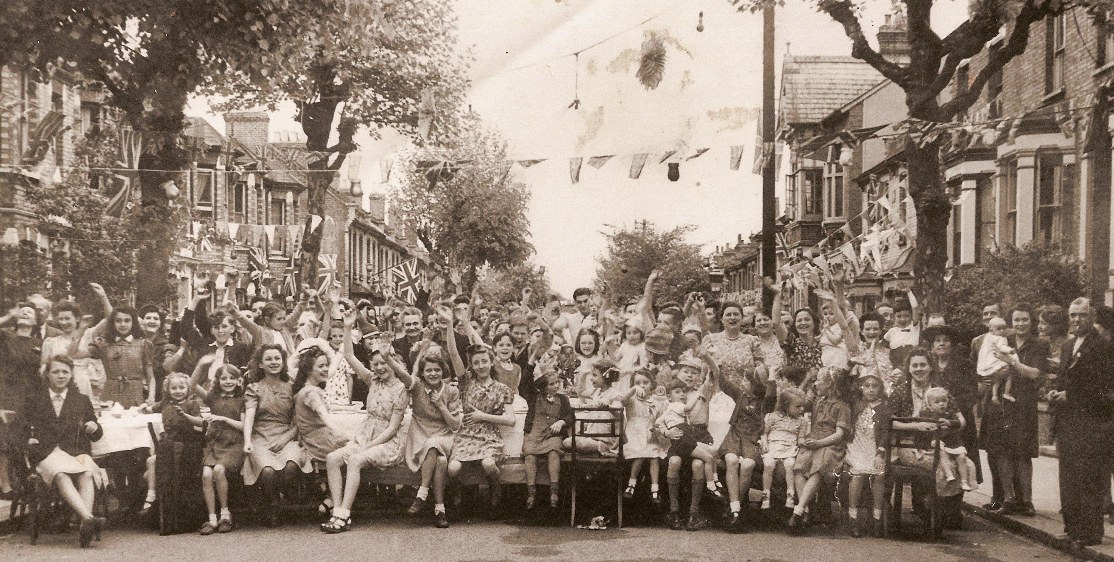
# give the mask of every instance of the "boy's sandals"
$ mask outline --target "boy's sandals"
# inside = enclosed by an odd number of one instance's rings
[[[633,499],[635,491],[635,486],[631,485],[628,485],[625,490],[623,494],[624,499],[629,500]]]
[[[349,530],[349,528],[352,522],[351,517],[343,518],[333,516],[328,522],[321,525],[321,530],[326,533],[331,534],[341,533]]]

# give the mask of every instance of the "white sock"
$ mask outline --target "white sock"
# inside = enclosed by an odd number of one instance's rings
[[[416,497],[417,499],[426,500],[428,496],[429,490],[428,486],[419,486]]]
[[[730,504],[730,511],[733,513],[737,513],[741,511],[741,502],[739,501],[731,501]]]
[[[883,514],[883,510],[881,509],[873,509],[873,515],[875,519],[880,520],[882,519]]]
[[[217,515],[211,512],[208,516],[208,521],[210,525],[215,526],[218,524]]]
[[[434,509],[434,513],[437,514],[443,514],[447,511],[444,504],[435,504]]]
[[[800,516],[804,515],[805,511],[805,507],[803,505],[799,504],[798,505],[794,507],[793,513],[796,515]]]
[[[347,519],[351,513],[349,509],[343,509],[338,507],[333,509],[332,516],[342,519]]]
[[[146,497],[145,502],[152,503],[157,500],[157,494],[155,490],[148,490]]]
[[[637,480],[635,479],[629,479],[628,482],[628,486],[634,488],[632,487],[636,487],[637,483]]]
[[[229,508],[225,507],[220,509],[220,518],[222,519],[231,521],[231,513]]]
[[[657,484],[651,484],[651,490],[652,492],[659,491],[659,485]]]
[[[715,491],[716,489],[716,482],[714,481],[707,481],[706,484],[706,488],[711,491]]]
[[[853,520],[858,518],[858,510],[853,508],[852,508],[848,510],[848,517]]]

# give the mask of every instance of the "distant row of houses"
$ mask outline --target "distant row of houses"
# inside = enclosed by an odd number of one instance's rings
[[[942,171],[954,205],[948,230],[948,267],[978,263],[1002,244],[1021,246],[1033,242],[1053,244],[1083,260],[1092,298],[1111,303],[1114,299],[1112,268],[1111,133],[1114,127],[1107,108],[1114,71],[1114,23],[1103,14],[1072,6],[1062,14],[1033,25],[1028,49],[991,78],[975,105],[951,128],[963,141],[953,142],[942,158]],[[849,234],[857,238],[875,222],[909,218],[902,204],[909,192],[906,165],[891,125],[907,118],[904,92],[867,64],[848,56],[785,56],[782,66],[776,141],[783,144],[778,187],[785,199],[778,227],[783,239],[779,261],[794,260],[826,239],[831,249]],[[734,293],[758,288],[761,276],[759,252],[763,237],[759,234],[719,247],[710,258],[710,266],[724,270],[723,292]],[[849,297],[860,312],[907,291],[912,284],[910,260],[882,275],[870,269],[854,281]],[[898,64],[909,59],[904,19],[899,15],[888,18],[878,33],[879,53]],[[975,57],[961,64],[951,85],[941,96],[949,98],[965,91],[993,51],[1002,47],[1001,37]],[[794,305],[816,304],[815,297],[807,291],[796,294]],[[887,211],[874,204],[883,196],[894,205]]]
[[[184,306],[201,286],[212,281],[234,289],[243,300],[258,294],[282,298],[283,280],[307,219],[307,151],[301,134],[271,130],[269,115],[264,112],[237,112],[224,114],[225,132],[219,131],[202,118],[189,117],[182,137],[192,157],[180,186],[177,202],[189,210],[189,234],[183,237],[171,259],[171,271],[177,286],[177,306]],[[0,69],[0,231],[6,244],[30,241],[45,253],[65,250],[64,241],[52,240],[40,227],[42,219],[25,193],[28,184],[54,185],[70,170],[86,164],[75,159],[76,144],[112,111],[100,91],[83,89],[60,75],[41,82],[20,68],[4,67]],[[381,298],[389,279],[386,269],[415,258],[421,277],[436,275],[428,255],[420,248],[413,233],[402,228],[400,220],[388,218],[384,193],[351,196],[345,180],[327,190],[321,253],[335,263],[335,276],[344,294],[359,298]],[[252,276],[253,261],[267,272]]]

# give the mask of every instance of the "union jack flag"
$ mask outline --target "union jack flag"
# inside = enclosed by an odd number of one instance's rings
[[[397,296],[411,305],[417,302],[420,280],[416,259],[411,259],[397,265],[390,269],[391,278],[396,282],[396,292]]]
[[[337,254],[318,254],[318,270],[319,292],[323,294],[332,286],[336,279],[337,259]]]
[[[253,281],[261,281],[267,274],[269,263],[266,252],[261,248],[253,247],[249,249],[248,258],[248,263],[250,276]]]
[[[295,252],[290,257],[287,265],[284,271],[283,286],[283,292],[288,294],[292,297],[297,297],[299,291],[299,287],[297,277],[298,270],[297,259],[297,253]]]
[[[790,252],[789,249],[789,244],[787,234],[783,231],[775,232],[776,244],[776,253],[780,255],[788,257]]]
[[[61,112],[51,111],[46,113],[37,125],[31,132],[28,143],[29,148],[24,155],[24,159],[37,163],[45,158],[56,136],[69,128],[64,125],[64,116]]]
[[[139,168],[139,162],[142,152],[142,139],[140,133],[126,128],[120,130],[117,158],[114,165],[117,169],[113,173],[109,186],[109,191],[105,194],[110,198],[106,210],[107,215],[117,217],[121,216],[127,203],[131,199],[132,187],[134,183],[135,170]]]

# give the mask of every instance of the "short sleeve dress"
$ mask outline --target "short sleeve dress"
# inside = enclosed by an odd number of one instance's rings
[[[342,436],[336,434],[319,414],[319,408],[326,407],[327,398],[324,390],[316,385],[305,385],[295,397],[294,421],[298,431],[298,439],[309,458],[316,461],[323,462],[328,454],[346,445],[348,440]]]
[[[876,424],[881,423],[877,418],[876,413],[884,402],[880,400],[874,403],[864,403],[859,406],[860,411],[854,420],[854,429],[853,438],[848,446],[847,461],[852,475],[876,475],[884,473],[884,464],[878,463],[879,459]]]
[[[743,385],[748,372],[753,370],[757,362],[764,361],[763,353],[757,337],[747,334],[741,333],[734,339],[728,338],[725,332],[708,334],[703,340],[703,345],[708,352],[715,360],[725,378],[736,386]]]
[[[809,371],[820,368],[822,364],[822,351],[819,344],[809,344],[805,342],[798,337],[791,335],[788,339],[785,346],[786,356],[786,366],[794,366],[803,368]]]
[[[836,428],[843,428],[845,437],[852,430],[850,407],[845,402],[826,396],[818,399],[812,409],[812,426],[808,436],[813,439],[824,439],[836,432]],[[846,451],[846,438],[828,446],[814,449],[800,449],[794,471],[801,472],[806,478],[817,473],[828,475],[837,473],[842,467]]]
[[[563,405],[567,405],[568,399],[560,394],[548,399],[545,393],[538,393],[533,398],[531,409],[530,427],[524,436],[522,452],[527,455],[544,455],[552,451],[562,451],[562,435],[545,436],[546,430],[558,421],[564,419]]]
[[[491,423],[478,422],[470,424],[464,424],[455,436],[451,459],[461,462],[475,461],[492,458],[499,462],[503,456],[503,440],[498,426]],[[463,412],[477,411],[498,416],[503,415],[513,402],[513,392],[505,385],[492,378],[485,386],[471,378],[465,386],[463,404]]]
[[[272,379],[268,377],[261,381],[249,384],[244,395],[245,410],[255,408],[255,416],[251,438],[253,451],[247,455],[241,471],[245,485],[253,485],[264,468],[269,467],[277,471],[283,469],[290,461],[301,466],[304,472],[312,472],[312,465],[305,461],[304,450],[296,439],[290,440],[278,453],[271,451],[270,447],[285,435],[293,427],[294,397],[291,383]]]
[[[209,422],[207,430],[205,448],[203,452],[203,466],[214,466],[221,465],[228,471],[240,470],[243,463],[243,431],[234,428],[223,422]],[[222,394],[218,392],[211,392],[206,398],[206,402],[213,416],[220,416],[239,421],[242,417],[242,413],[244,405],[244,396],[233,394]]]
[[[326,381],[323,397],[328,405],[349,405],[353,396],[353,372],[342,352],[336,351],[331,357],[328,377]]]
[[[423,461],[430,450],[436,450],[442,457],[449,458],[452,451],[454,438],[452,430],[443,418],[441,412],[435,403],[435,399],[446,405],[449,411],[459,415],[461,408],[461,401],[459,388],[446,382],[442,382],[441,392],[434,397],[437,392],[418,379],[410,387],[411,407],[411,423],[405,439],[404,455],[408,467],[415,472],[419,470]]]
[[[373,378],[369,383],[369,390],[366,403],[367,415],[356,432],[354,438],[346,445],[338,450],[349,466],[353,465],[383,469],[393,466],[402,461],[403,451],[403,438],[407,433],[406,423],[402,422],[392,438],[383,443],[373,446],[369,445],[389,428],[392,418],[397,415],[400,419],[404,419],[405,412],[410,402],[410,396],[404,383],[393,377],[388,380]]]
[[[669,443],[653,436],[652,430],[654,421],[658,413],[658,407],[652,398],[648,397],[644,399],[633,395],[626,405],[626,418],[625,429],[626,441],[623,445],[625,458],[629,459],[642,458],[665,458]]]

